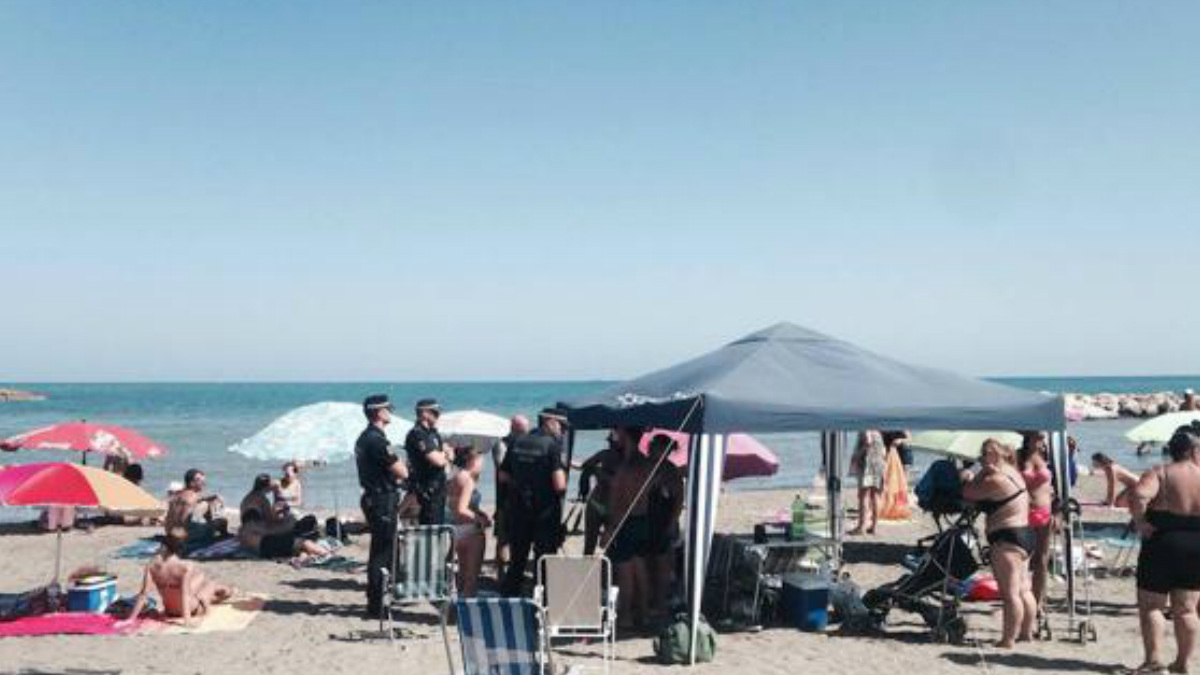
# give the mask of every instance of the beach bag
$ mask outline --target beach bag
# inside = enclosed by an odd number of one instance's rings
[[[674,619],[654,642],[654,651],[659,663],[665,665],[685,665],[690,663],[689,652],[691,633],[690,618],[686,613],[676,614]],[[714,659],[716,646],[715,632],[702,616],[700,617],[698,626],[695,658],[697,663],[707,663]]]
[[[933,463],[919,481],[915,491],[919,507],[926,512],[935,513],[956,513],[962,510],[962,482],[957,468],[953,460],[943,459]]]
[[[14,620],[26,617],[44,615],[55,611],[56,598],[54,598],[49,586],[44,586],[24,593],[0,594],[0,621]]]
[[[888,452],[885,473],[881,508],[879,518],[885,520],[908,520],[911,516],[911,509],[909,505],[907,475],[898,453],[893,449]]]

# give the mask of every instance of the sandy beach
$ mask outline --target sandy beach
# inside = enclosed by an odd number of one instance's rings
[[[265,561],[201,562],[205,572],[246,592],[265,594],[269,599],[260,615],[241,632],[188,635],[84,636],[0,639],[0,672],[75,673],[446,673],[446,663],[435,614],[430,608],[413,613],[411,625],[429,637],[396,647],[378,635],[376,624],[361,619],[363,575],[311,569],[297,570],[288,565]],[[986,646],[997,638],[999,611],[989,604],[968,604],[971,644],[959,647],[932,643],[917,616],[894,611],[888,636],[870,638],[806,633],[786,628],[718,635],[717,661],[695,668],[695,673],[827,673],[918,672],[944,674],[979,672],[1027,673],[1053,671],[1107,672],[1139,662],[1140,646],[1131,578],[1099,578],[1093,583],[1094,615],[1100,641],[1084,646],[1065,639],[1065,617],[1054,615],[1055,641],[1027,645],[1014,652],[1001,652]],[[878,536],[852,538],[846,546],[847,570],[863,589],[897,578],[900,560],[917,537],[933,531],[930,519],[918,514],[911,522],[882,524]],[[72,531],[64,542],[65,570],[94,563],[118,574],[121,593],[135,593],[140,569],[138,561],[110,559],[117,548],[155,532],[154,528],[106,527],[90,532]],[[47,581],[53,564],[54,537],[8,528],[0,538],[6,551],[0,563],[0,592],[22,591]],[[784,491],[726,492],[718,531],[749,531],[754,524],[788,503],[792,494]],[[652,659],[651,639],[621,639],[614,668],[617,673],[661,672]],[[568,646],[559,651],[559,662],[600,668],[593,649]],[[1122,512],[1088,509],[1086,520],[1122,520]],[[365,560],[365,536],[346,549],[349,556]],[[1094,497],[1100,481],[1084,478],[1084,492]],[[1052,597],[1062,597],[1062,584],[1053,584]]]

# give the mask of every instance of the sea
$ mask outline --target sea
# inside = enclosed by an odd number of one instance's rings
[[[207,472],[209,487],[236,505],[259,472],[280,473],[279,464],[251,460],[229,451],[230,446],[254,434],[277,417],[298,406],[324,401],[359,401],[373,393],[388,393],[402,416],[418,398],[437,397],[445,410],[479,409],[505,416],[517,413],[532,414],[544,406],[594,393],[609,383],[599,381],[566,381],[562,382],[294,383],[3,383],[7,386],[46,394],[44,401],[0,403],[0,439],[57,422],[83,419],[120,425],[137,431],[168,447],[165,457],[144,461],[147,490],[162,496],[171,481],[181,481],[185,470],[195,467]],[[816,434],[763,434],[757,437],[780,457],[780,471],[772,477],[735,480],[727,485],[728,491],[805,488],[813,483],[820,465],[819,440]],[[1139,393],[1200,388],[1200,375],[1187,376],[1121,377],[1038,377],[990,378],[998,382],[1032,390],[1062,393]],[[311,469],[304,474],[307,508],[354,511],[359,491],[352,462],[345,462]],[[1101,450],[1132,469],[1147,468],[1157,459],[1153,456],[1139,457],[1122,435],[1139,421],[1128,419],[1071,423],[1067,431],[1078,439],[1085,455]],[[60,451],[23,451],[0,454],[0,465],[40,461],[80,461],[79,454]],[[602,446],[603,433],[586,431],[577,438],[575,457],[586,457]],[[28,509],[0,507],[0,521],[27,520],[33,515]],[[918,456],[915,474],[931,459]],[[489,490],[493,481],[483,480],[483,487]]]

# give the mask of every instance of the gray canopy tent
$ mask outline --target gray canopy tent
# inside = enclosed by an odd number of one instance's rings
[[[744,337],[710,353],[610,387],[589,398],[561,403],[574,429],[601,429],[628,425],[679,430],[691,433],[688,479],[686,581],[694,647],[709,552],[718,506],[726,438],[729,433],[820,432],[828,482],[831,533],[840,546],[843,528],[841,492],[841,459],[847,432],[869,429],[953,430],[1013,429],[1051,431],[1051,447],[1065,505],[1070,497],[1062,432],[1065,428],[1063,399],[934,369],[906,364],[793,324],[782,323]],[[1068,565],[1068,601],[1074,617],[1074,582],[1072,566]]]

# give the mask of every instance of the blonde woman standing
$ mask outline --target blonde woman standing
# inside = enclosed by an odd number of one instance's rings
[[[1003,602],[1003,624],[1001,640],[995,646],[1006,649],[1014,648],[1016,641],[1031,641],[1038,610],[1028,565],[1037,545],[1037,536],[1029,524],[1030,498],[1021,475],[1016,469],[1012,449],[993,439],[989,439],[982,445],[980,458],[981,470],[975,475],[964,471],[963,497],[986,515],[986,527],[990,561]]]
[[[858,481],[858,525],[847,533],[851,535],[868,534],[875,534],[879,515],[880,498],[884,485],[884,478],[886,470],[886,450],[881,433],[877,430],[866,430],[858,434],[855,451],[851,459],[850,470]]]

